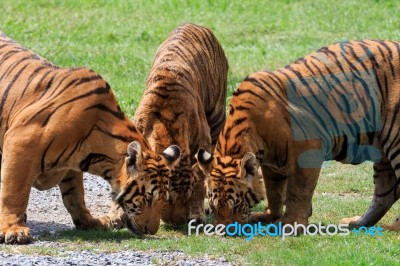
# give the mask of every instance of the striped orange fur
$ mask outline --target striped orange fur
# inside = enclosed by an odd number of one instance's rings
[[[324,47],[289,65],[276,71],[262,71],[249,75],[234,92],[229,107],[229,115],[212,157],[205,150],[200,150],[198,155],[202,168],[209,176],[206,183],[210,204],[214,209],[217,222],[226,223],[235,221],[246,222],[251,217],[250,210],[262,197],[257,191],[257,166],[261,167],[266,188],[268,203],[264,215],[264,221],[281,221],[285,223],[298,223],[307,224],[312,212],[312,197],[323,161],[334,160],[346,163],[358,164],[366,160],[374,160],[374,178],[375,190],[371,205],[363,216],[342,220],[354,226],[370,226],[378,222],[400,196],[400,119],[399,115],[400,99],[400,44],[393,41],[364,40],[339,43]],[[283,213],[283,205],[287,207]]]
[[[142,156],[158,159],[164,155],[152,153],[146,141],[120,109],[110,87],[100,75],[87,68],[60,68],[37,55],[4,35],[0,32],[0,137],[1,159],[0,220],[0,243],[12,244],[16,243],[25,244],[32,240],[29,229],[26,225],[26,210],[30,191],[32,186],[40,190],[48,189],[56,185],[60,188],[64,203],[77,228],[109,228],[116,222],[120,223],[122,218],[121,206],[125,211],[128,225],[135,223],[134,216],[128,207],[133,200],[125,190],[140,187],[138,174],[134,176],[126,174],[141,166],[145,161],[138,162],[137,158]],[[120,206],[114,205],[113,211],[108,216],[94,218],[85,206],[83,184],[83,175],[85,171],[101,176],[111,184],[114,197],[119,196]],[[174,159],[169,155],[169,161]]]
[[[213,149],[220,131],[224,124],[228,64],[222,48],[211,30],[204,27],[192,24],[186,24],[176,28],[158,49],[147,82],[146,89],[135,114],[134,120],[139,130],[148,140],[152,150],[157,153],[172,145],[178,145],[182,151],[180,162],[175,167],[169,180],[168,199],[165,204],[154,205],[153,212],[160,213],[163,221],[169,224],[176,225],[184,224],[187,220],[194,219],[200,222],[205,219],[204,206],[204,176],[196,164],[195,155],[199,148]]]

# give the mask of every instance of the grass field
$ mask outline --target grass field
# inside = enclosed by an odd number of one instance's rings
[[[0,30],[51,61],[61,66],[88,66],[102,75],[112,86],[124,111],[132,117],[141,96],[156,49],[175,27],[185,22],[197,23],[211,28],[221,43],[229,60],[229,95],[246,75],[261,69],[276,69],[326,44],[343,40],[367,38],[400,40],[400,1],[349,0],[345,2],[328,0],[316,1],[228,1],[161,1],[157,0],[139,1],[80,1],[76,0],[66,1],[59,0],[45,1],[14,0],[10,1],[0,1]],[[231,263],[257,265],[398,265],[400,260],[400,237],[398,233],[384,232],[384,237],[360,236],[337,237],[311,236],[294,237],[283,240],[271,237],[258,237],[250,241],[240,238],[198,237],[186,235],[180,231],[162,227],[156,236],[143,239],[132,238],[125,230],[108,232],[87,232],[77,231],[67,232],[50,239],[65,244],[65,249],[89,249],[110,252],[131,249],[175,250],[179,249],[192,256],[225,256]],[[347,166],[334,163],[324,168],[313,200],[314,212],[310,222],[338,223],[341,218],[362,214],[368,206],[371,199],[373,187],[372,176],[372,166],[369,162],[358,166]],[[26,253],[57,254],[55,249],[24,246],[20,247],[10,247],[0,246],[0,250]],[[380,223],[387,224],[400,213],[400,204],[396,203]]]

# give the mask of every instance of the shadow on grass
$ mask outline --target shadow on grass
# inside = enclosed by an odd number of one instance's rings
[[[167,231],[179,232],[183,234],[183,235],[187,235],[188,230],[188,226],[187,225],[177,226],[165,224],[163,224],[161,225],[164,230]]]
[[[161,228],[162,228],[166,231],[179,232],[183,234],[184,235],[188,235],[188,224],[177,226],[166,224],[161,224]],[[206,218],[204,222],[204,226],[206,224],[212,224],[213,222],[213,217],[210,211],[206,209]],[[194,223],[193,226],[195,226],[198,224]]]
[[[161,239],[168,238],[168,236],[162,236],[158,233],[154,235],[145,235],[141,236],[132,234],[126,229],[97,230],[93,229],[88,230],[76,229],[67,230],[57,231],[56,234],[50,234],[47,232],[42,232],[39,236],[39,240],[58,241],[71,241],[76,242],[83,241],[100,243],[105,241],[119,243],[123,241],[130,240],[142,240],[151,241],[155,240],[159,241]],[[179,232],[183,235],[187,235],[187,225],[179,227],[169,227],[165,225],[162,225],[162,231],[166,232],[170,231]]]
[[[31,232],[33,236],[36,236],[46,234],[50,234],[50,232],[55,232],[69,230],[75,228],[69,225],[60,223],[52,222],[47,222],[31,220],[28,220],[27,223],[28,227],[31,228]]]
[[[158,240],[167,236],[160,236],[159,232],[161,231],[165,233],[178,233],[184,236],[188,235],[188,225],[174,226],[166,224],[161,224],[159,231],[154,235],[148,235],[140,236],[132,234],[126,229],[97,230],[93,229],[87,230],[79,229],[63,224],[43,222],[31,221],[28,224],[35,236],[38,240],[57,241],[77,241],[100,242],[109,241],[118,243],[127,240],[137,240],[141,239],[150,240]],[[209,215],[207,215],[205,224],[211,223],[213,218]]]
[[[40,240],[63,241],[75,241],[102,242],[106,241],[109,242],[116,242],[118,243],[125,240],[138,239],[151,239],[151,237],[143,236],[144,237],[134,235],[130,233],[125,229],[121,229],[119,230],[115,229],[109,230],[98,230],[92,229],[88,230],[76,229],[67,230],[59,231],[55,234],[52,235],[44,234],[41,235]]]

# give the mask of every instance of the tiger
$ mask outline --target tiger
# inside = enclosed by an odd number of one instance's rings
[[[244,223],[252,220],[254,214],[257,221],[291,224],[296,223],[306,225],[312,213],[312,198],[323,162],[329,160],[355,165],[368,160],[373,162],[374,195],[371,203],[364,215],[344,219],[340,222],[351,227],[371,226],[377,223],[400,197],[400,115],[400,42],[385,40],[360,40],[340,42],[323,47],[292,63],[275,71],[263,70],[249,75],[242,81],[234,92],[228,108],[229,113],[213,154],[204,149],[198,150],[197,157],[201,168],[207,176],[206,183],[207,196],[215,217],[216,223],[228,224],[236,221]],[[256,192],[257,187],[258,167],[261,167],[266,192],[267,204],[264,213],[252,213],[251,208],[260,201],[262,195]],[[390,227],[399,230],[400,223],[398,218]]]
[[[0,243],[11,244],[26,244],[32,241],[30,229],[26,224],[26,211],[31,187],[41,190],[46,190],[58,185],[64,205],[70,214],[76,228],[87,229],[91,228],[107,229],[126,221],[128,229],[134,233],[135,217],[148,215],[139,213],[144,207],[142,195],[135,196],[129,192],[139,189],[149,193],[151,188],[143,184],[138,175],[127,175],[136,169],[145,167],[153,171],[161,172],[179,161],[179,150],[174,146],[159,154],[152,152],[147,142],[134,125],[121,110],[110,86],[99,74],[85,67],[75,68],[61,68],[25,48],[4,34],[0,32],[0,147],[1,161],[0,194]],[[112,195],[115,201],[109,214],[98,218],[93,217],[85,206],[83,180],[83,172],[87,172],[100,176],[109,182],[112,188]],[[153,160],[162,161],[157,169],[152,169],[146,164],[151,164]],[[148,230],[154,230],[158,222],[152,222],[150,217],[146,217],[149,221]],[[148,159],[138,161],[142,156]]]
[[[211,30],[205,27],[188,23],[175,28],[157,50],[146,84],[146,88],[134,116],[134,121],[138,129],[149,142],[152,150],[157,154],[171,145],[177,145],[181,150],[180,160],[172,172],[168,181],[168,199],[152,206],[152,210],[164,223],[174,226],[180,226],[193,219],[200,223],[205,220],[204,199],[205,195],[204,182],[204,175],[196,162],[195,155],[200,147],[212,150],[225,121],[228,61],[221,46]]]

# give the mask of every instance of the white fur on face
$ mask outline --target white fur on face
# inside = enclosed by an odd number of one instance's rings
[[[204,161],[208,161],[211,157],[211,154],[205,151],[202,155]]]
[[[169,156],[174,157],[175,157],[176,154],[174,149],[172,147],[168,147],[163,153],[164,153]]]

